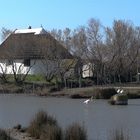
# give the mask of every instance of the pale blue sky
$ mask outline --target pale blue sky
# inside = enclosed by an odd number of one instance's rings
[[[50,30],[54,28],[61,29],[68,27],[73,29],[81,25],[86,25],[88,20],[91,18],[95,18],[100,20],[103,25],[108,26],[112,26],[113,20],[115,19],[119,19],[130,20],[135,24],[133,25],[139,26],[140,24],[140,0],[0,0],[0,28],[5,27],[9,29],[15,29],[26,28],[30,25],[34,28],[38,27],[42,24],[45,29]]]

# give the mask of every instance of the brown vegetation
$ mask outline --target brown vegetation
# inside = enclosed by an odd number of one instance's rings
[[[43,111],[38,112],[35,116],[35,118],[31,121],[29,126],[27,130],[28,132],[32,137],[39,138],[41,137],[43,132],[45,131],[43,130],[49,126],[57,126],[57,122],[53,117],[48,115],[48,114]]]
[[[64,130],[58,125],[57,120],[53,119],[55,118],[42,111],[41,111],[37,113],[31,122],[28,128],[23,132],[21,132],[21,129],[23,129],[21,125],[17,125],[14,129],[8,132],[13,138],[16,138],[16,140],[37,140],[35,139],[42,140],[88,140],[87,131],[84,126],[83,126],[78,123],[73,123],[65,128]],[[129,134],[127,130],[126,132],[125,129],[119,128],[115,128],[117,129],[112,129],[108,134],[108,140],[129,140],[131,139]],[[6,133],[5,131],[1,130],[0,131],[0,140],[15,140],[10,138]],[[100,136],[99,137],[100,139]]]
[[[35,117],[30,123],[29,127],[27,128],[27,132],[29,133],[31,137],[42,140],[87,140],[87,135],[86,131],[83,126],[81,126],[77,123],[72,124],[72,125],[67,128],[66,128],[65,132],[63,132],[61,126],[60,128],[57,122],[53,117],[48,115],[48,114],[43,111],[39,111],[35,116]]]
[[[118,128],[116,129],[110,133],[109,138],[109,140],[130,140],[130,136],[128,132],[125,132],[125,129],[120,128],[119,130]]]
[[[87,140],[87,133],[84,127],[79,125],[78,123],[73,123],[73,124],[67,127],[65,131],[65,140]]]

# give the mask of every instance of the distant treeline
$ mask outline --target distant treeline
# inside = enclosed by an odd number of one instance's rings
[[[106,27],[101,24],[99,20],[93,18],[89,20],[87,25],[83,26],[81,26],[75,29],[70,30],[72,29],[67,28],[63,30],[59,29],[53,29],[53,30],[49,32],[68,49],[73,55],[82,60],[86,63],[90,62],[90,63],[94,64],[94,68],[92,69],[94,74],[93,77],[92,77],[97,84],[101,84],[121,82],[130,82],[139,81],[140,67],[140,26],[134,26],[132,22],[131,21],[119,20],[114,20],[112,27]]]
[[[93,18],[88,21],[87,25],[83,26],[79,26],[78,28],[74,29],[65,28],[64,30],[58,29],[54,29],[50,31],[51,35],[66,47],[70,53],[74,55],[77,58],[84,63],[89,63],[93,64],[93,68],[92,69],[93,73],[93,77],[90,78],[97,84],[104,84],[113,83],[120,82],[118,83],[133,82],[135,81],[139,82],[140,78],[140,26],[134,26],[132,22],[131,21],[119,20],[114,20],[112,27],[107,27],[103,26],[99,20]],[[4,38],[11,32],[9,29],[3,28],[2,29],[2,38]],[[64,79],[63,77],[60,79]]]

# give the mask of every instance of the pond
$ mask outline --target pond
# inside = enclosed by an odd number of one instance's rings
[[[74,122],[78,122],[83,125],[87,130],[89,140],[107,140],[114,131],[116,129],[123,129],[127,135],[128,134],[133,140],[138,140],[140,137],[140,132],[139,134],[140,126],[140,100],[138,99],[129,100],[127,106],[112,106],[108,104],[107,100],[95,100],[87,105],[83,103],[84,99],[76,99],[62,98],[40,97],[28,95],[15,95],[1,94],[0,97],[0,127],[3,128],[10,128],[20,123],[24,126],[28,126],[29,122],[33,118],[34,114],[41,110],[48,112],[48,114],[52,115],[57,119],[59,124],[64,128],[70,124]]]

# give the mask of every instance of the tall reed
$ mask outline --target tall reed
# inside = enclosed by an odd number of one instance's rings
[[[65,131],[65,140],[87,140],[87,133],[84,127],[80,125],[77,123],[73,123],[73,124],[67,127]]]

